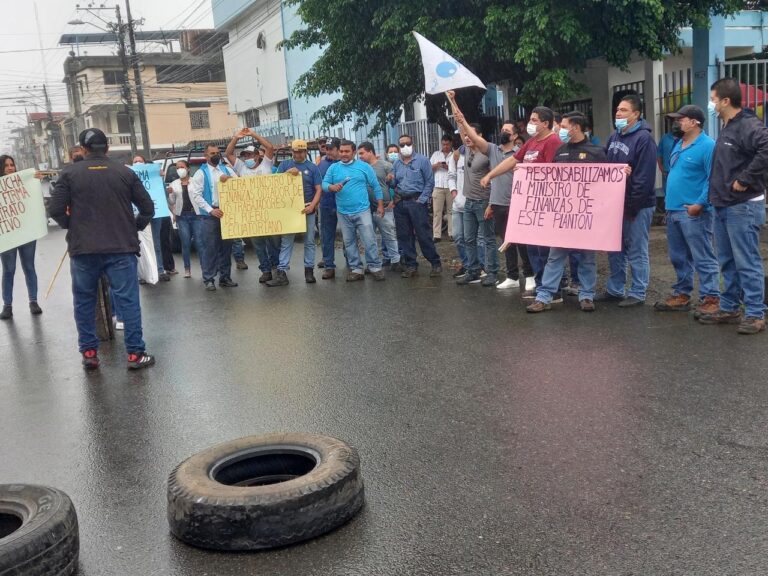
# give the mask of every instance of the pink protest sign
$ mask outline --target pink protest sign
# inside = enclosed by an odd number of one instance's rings
[[[543,246],[606,251],[621,251],[621,242],[626,176],[624,164],[565,164],[532,163],[519,165],[515,173],[505,241],[509,243],[529,244]]]

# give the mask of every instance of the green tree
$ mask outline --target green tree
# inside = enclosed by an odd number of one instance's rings
[[[410,31],[418,31],[463,63],[486,83],[509,80],[521,88],[516,105],[554,104],[571,96],[578,88],[571,79],[571,72],[583,69],[588,59],[601,56],[614,66],[626,67],[633,53],[660,60],[666,52],[678,52],[678,30],[684,26],[707,26],[710,14],[730,14],[746,6],[744,0],[443,0],[286,0],[295,6],[305,25],[284,42],[287,48],[324,47],[325,51],[309,71],[301,77],[294,88],[296,95],[309,97],[341,91],[342,97],[319,111],[315,117],[330,126],[356,115],[360,126],[373,119],[378,130],[399,117],[400,107],[421,97],[424,85],[419,49]],[[471,93],[472,104],[459,103],[471,119],[479,103],[477,92]],[[446,109],[443,95],[426,103],[432,112]]]

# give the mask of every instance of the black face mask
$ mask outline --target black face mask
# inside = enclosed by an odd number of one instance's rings
[[[214,166],[218,166],[218,165],[221,161],[221,156],[220,154],[216,154],[210,158],[209,159],[210,164]]]
[[[678,122],[674,122],[672,126],[671,131],[672,136],[675,138],[681,138],[684,134],[683,130]]]
[[[503,146],[507,144],[511,141],[512,135],[506,132],[502,132],[500,138],[500,142]]]

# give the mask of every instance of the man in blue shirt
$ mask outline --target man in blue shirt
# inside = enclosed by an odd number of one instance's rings
[[[305,280],[308,284],[317,282],[313,274],[315,258],[315,240],[314,235],[316,210],[322,195],[320,171],[316,165],[307,159],[307,141],[297,139],[292,142],[292,158],[281,163],[278,169],[278,173],[287,173],[302,177],[305,207],[301,212],[306,215],[307,223],[304,244],[304,258]],[[281,236],[279,262],[276,277],[265,284],[270,287],[283,286],[289,283],[287,276],[294,243],[294,234],[286,234]]]
[[[320,229],[322,252],[321,264],[325,269],[321,279],[333,279],[335,275],[335,241],[338,222],[336,206],[335,193],[323,192],[320,203]],[[322,178],[324,178],[329,168],[339,160],[339,150],[340,140],[336,138],[328,138],[323,141],[325,148],[325,153],[319,161],[318,166]]]
[[[668,176],[670,171],[670,160],[673,148],[682,136],[682,132],[679,123],[675,121],[672,125],[671,130],[663,135],[659,142],[657,152],[657,163],[662,176],[662,183],[661,196],[657,196],[657,204],[666,194]],[[676,114],[667,114],[667,118],[677,118]],[[657,208],[661,210],[661,204]]]
[[[662,311],[689,311],[691,303],[691,296],[694,286],[694,271],[699,274],[699,295],[701,302],[696,311],[697,315],[717,313],[720,304],[719,269],[713,246],[713,210],[708,201],[709,183],[715,141],[701,130],[705,120],[704,112],[697,106],[687,105],[671,116],[679,120],[682,137],[675,144],[670,155],[665,204],[667,215],[667,235],[669,256],[677,275],[677,280],[672,289],[672,293],[665,301],[655,303],[655,309]]]
[[[349,271],[347,278],[348,282],[364,280],[365,277],[357,243],[358,235],[365,249],[366,264],[374,279],[378,281],[386,280],[382,268],[382,262],[379,256],[370,208],[368,187],[373,189],[379,216],[384,216],[383,194],[375,173],[369,164],[355,158],[356,146],[352,141],[342,140],[339,149],[340,160],[329,168],[322,182],[322,192],[335,194],[336,208],[342,231]]]
[[[413,141],[410,135],[404,134],[399,137],[400,157],[393,165],[393,182],[395,190],[395,206],[394,210],[396,225],[398,244],[402,254],[402,261],[405,268],[402,274],[403,279],[417,275],[418,265],[415,241],[417,237],[423,255],[432,265],[430,277],[440,276],[442,272],[441,261],[435,247],[432,235],[432,228],[427,207],[427,203],[434,187],[434,176],[430,162],[426,156],[413,152]]]

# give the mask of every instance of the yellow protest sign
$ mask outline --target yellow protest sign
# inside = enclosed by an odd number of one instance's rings
[[[5,251],[40,238],[47,234],[47,221],[40,181],[35,178],[35,169],[27,169],[0,178],[0,251]]]
[[[222,238],[227,239],[286,234],[306,232],[306,216],[301,213],[305,205],[301,177],[285,174],[250,176],[239,178],[232,178],[219,185],[220,207],[224,214],[221,220]]]

